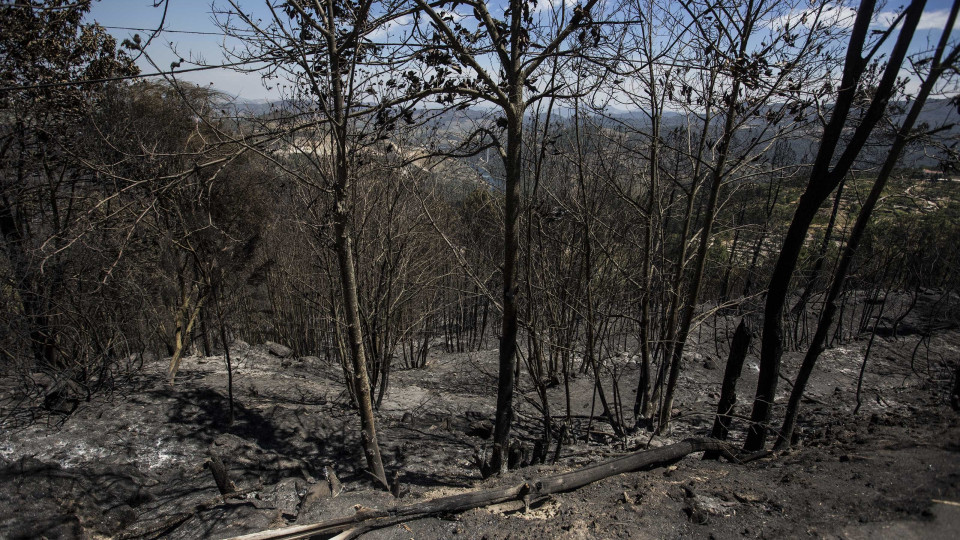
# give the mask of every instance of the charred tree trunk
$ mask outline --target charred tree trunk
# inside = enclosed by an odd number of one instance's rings
[[[825,301],[825,305],[809,348],[805,356],[792,390],[777,446],[781,448],[790,445],[802,396],[817,361],[824,348],[828,334],[838,308],[837,301],[840,296],[854,256],[868,224],[873,210],[879,200],[886,183],[896,164],[899,156],[908,142],[910,133],[939,76],[947,66],[954,64],[960,56],[960,48],[954,48],[944,62],[939,61],[960,8],[955,2],[948,17],[948,23],[935,54],[930,74],[921,85],[920,91],[898,133],[887,159],[879,172],[876,180],[858,215],[835,271]],[[954,394],[960,394],[960,376]]]
[[[229,478],[226,468],[219,457],[211,452],[210,459],[207,463],[221,496],[227,496],[236,492],[237,490],[234,484]]]
[[[736,402],[736,388],[749,347],[751,336],[744,319],[741,319],[740,323],[735,331],[725,369],[721,392],[718,405],[717,413],[710,437],[720,440],[726,440],[734,407]],[[720,454],[709,451],[705,454],[704,459],[716,459]]]
[[[765,306],[759,377],[745,450],[760,451],[765,445],[769,421],[778,383],[783,347],[783,311],[790,288],[791,279],[808,230],[821,205],[848,172],[886,108],[887,102],[893,93],[896,79],[925,5],[925,0],[914,0],[907,9],[903,24],[881,80],[877,86],[868,110],[839,158],[834,163],[834,155],[842,134],[867,61],[861,56],[867,37],[875,4],[874,0],[865,0],[859,7],[847,51],[840,93],[830,121],[825,128],[819,151],[810,175],[810,181],[801,197],[783,243],[769,284]]]
[[[490,470],[497,475],[507,463],[510,431],[513,417],[513,398],[516,376],[516,347],[518,331],[518,292],[517,269],[519,245],[518,225],[519,207],[519,186],[522,168],[521,157],[523,110],[522,86],[520,81],[511,81],[511,106],[507,113],[508,120],[506,153],[504,163],[506,170],[503,272],[503,311],[500,342],[496,416]]]
[[[345,207],[345,187],[340,185],[336,187],[337,197],[337,210],[335,214],[335,239],[347,330],[347,337],[349,352],[351,358],[353,379],[350,383],[356,396],[360,414],[363,450],[371,472],[382,484],[385,489],[389,487],[381,459],[374,419],[371,388],[367,371],[367,363],[363,344],[355,268],[353,259],[352,240],[349,221],[350,217]]]
[[[669,427],[675,391],[682,365],[683,351],[691,329],[702,284],[712,232],[716,217],[719,193],[722,185],[730,145],[734,132],[738,101],[732,97],[726,111],[722,135],[718,149],[718,158],[711,175],[711,183],[697,250],[694,273],[688,288],[682,321],[669,359],[670,371],[657,429],[660,433]],[[749,37],[752,33],[755,17],[753,0],[749,0],[746,9],[746,18],[738,54],[741,58],[745,53]],[[734,78],[730,96],[739,96],[742,83],[739,78]]]

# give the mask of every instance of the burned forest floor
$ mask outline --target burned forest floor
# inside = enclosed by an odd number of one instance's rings
[[[563,384],[548,389],[552,413],[558,425],[567,422],[569,438],[548,461],[482,480],[473,459],[488,446],[496,393],[496,350],[450,354],[434,350],[425,369],[396,369],[376,417],[387,474],[400,480],[401,499],[376,489],[364,471],[357,416],[344,389],[340,366],[315,357],[276,356],[269,345],[234,346],[235,421],[229,424],[226,368],[222,356],[186,358],[173,385],[168,383],[165,360],[149,362],[114,389],[77,402],[71,414],[44,409],[24,392],[23,379],[10,376],[0,381],[3,426],[0,435],[0,538],[221,538],[352,514],[357,507],[384,508],[565,471],[624,453],[710,433],[725,362],[708,328],[686,358],[670,433],[656,437],[641,428],[619,440],[599,415],[590,374],[570,380],[570,417]],[[847,340],[824,352],[802,404],[798,445],[792,450],[740,465],[691,456],[667,467],[612,477],[573,491],[534,501],[527,510],[520,501],[411,521],[370,532],[364,538],[956,538],[960,522],[960,417],[950,406],[949,396],[960,355],[960,329],[948,326],[925,336],[909,331],[875,337],[860,392],[861,405],[855,416],[858,378],[870,336]],[[615,377],[627,418],[633,405],[638,370],[629,353],[607,358],[603,384],[611,396]],[[542,432],[537,394],[525,372],[518,385],[516,435],[531,444]],[[737,414],[748,415],[757,374],[756,350],[749,355],[740,384]],[[211,455],[219,456],[241,495],[223,500],[207,465]],[[802,356],[795,352],[785,355],[783,374],[791,380]],[[326,470],[343,484],[329,497]],[[735,419],[731,436],[739,444],[745,423]],[[785,402],[790,384],[781,380],[777,404]]]

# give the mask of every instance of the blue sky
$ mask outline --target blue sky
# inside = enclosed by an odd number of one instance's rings
[[[196,32],[206,32],[214,35],[168,32],[161,34],[157,40],[148,47],[147,51],[161,69],[169,69],[170,63],[182,57],[189,61],[182,65],[187,68],[191,59],[201,59],[207,63],[216,64],[225,62],[222,47],[225,39],[220,35],[214,21],[209,0],[169,0],[165,28],[175,31]],[[152,0],[101,0],[94,3],[89,18],[108,28],[120,41],[137,33],[146,38],[146,32],[119,28],[156,28],[162,22],[163,8],[154,8]],[[225,69],[219,69],[182,75],[183,79],[202,85],[212,84],[216,88],[244,99],[274,99],[279,97],[275,91],[267,91],[257,74],[243,74]],[[920,28],[931,28],[921,31],[914,41],[919,44],[939,37],[939,31],[932,28],[937,22],[936,12],[943,12],[951,7],[949,0],[928,0],[925,16]],[[243,0],[242,6],[256,13],[264,11],[263,0]],[[139,63],[144,73],[157,70],[142,58]],[[890,2],[884,11],[893,10],[903,3]],[[540,0],[542,4],[566,1],[569,5],[573,0]],[[171,52],[171,41],[178,54]]]
[[[188,60],[198,59],[210,64],[219,64],[225,61],[222,49],[224,38],[219,34],[212,15],[210,2],[203,0],[169,0],[164,27],[172,31],[206,32],[214,35],[167,32],[163,33],[147,49],[148,54],[163,69],[169,69],[170,63],[179,59],[178,55]],[[157,28],[163,19],[163,8],[153,8],[153,0],[101,0],[94,3],[88,18],[106,27],[120,41],[138,33],[146,39],[148,32],[122,29],[116,27],[141,28]],[[237,73],[226,68],[181,75],[183,79],[202,85],[213,83],[214,87],[245,99],[261,99],[278,97],[264,88],[258,75]],[[142,58],[139,62],[142,72],[153,72],[157,70]],[[243,3],[255,7],[263,6],[263,2],[259,0]],[[172,41],[177,54],[170,50]],[[186,68],[189,61],[180,66]]]

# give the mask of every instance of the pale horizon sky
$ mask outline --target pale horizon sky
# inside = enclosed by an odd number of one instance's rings
[[[192,67],[191,60],[199,59],[210,64],[220,64],[226,61],[223,53],[224,37],[215,24],[210,0],[169,0],[164,31],[146,50],[161,70],[169,70],[171,63],[182,57],[186,60],[181,67]],[[138,33],[145,39],[150,29],[160,26],[164,10],[153,6],[153,0],[100,0],[94,2],[87,22],[95,21],[104,26],[120,41]],[[226,69],[217,69],[180,75],[181,79],[200,85],[210,85],[219,90],[244,100],[261,100],[280,99],[280,95],[276,90],[267,91],[258,73],[246,74]],[[950,5],[949,0],[929,0],[915,44],[939,38],[939,30],[936,25]],[[246,0],[242,5],[255,13],[265,9],[262,0]],[[138,62],[143,73],[152,73],[158,70],[142,57]],[[888,4],[888,9],[895,8],[900,4]],[[171,52],[172,43],[178,54]],[[129,30],[125,28],[147,29],[143,30]]]

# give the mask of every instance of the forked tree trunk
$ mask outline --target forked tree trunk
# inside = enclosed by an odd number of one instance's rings
[[[799,200],[798,205],[784,240],[769,285],[765,305],[759,377],[745,450],[760,451],[765,445],[771,412],[775,398],[783,349],[783,326],[782,315],[793,274],[809,228],[821,205],[848,172],[886,109],[887,102],[892,95],[902,64],[925,5],[925,0],[914,0],[909,6],[896,42],[880,82],[877,86],[867,111],[838,160],[834,157],[866,65],[861,55],[868,35],[875,4],[875,0],[864,0],[859,7],[848,47],[839,95],[830,120],[823,133],[823,138],[806,188]]]
[[[653,300],[652,289],[653,240],[654,214],[659,186],[660,158],[660,139],[662,104],[658,102],[656,89],[657,81],[653,62],[648,62],[648,82],[652,105],[651,120],[650,162],[649,167],[650,184],[646,205],[647,218],[644,229],[644,252],[641,267],[641,280],[644,288],[640,302],[640,373],[634,407],[634,415],[638,425],[649,424],[652,412],[651,389],[651,367],[650,332],[651,322],[650,307]],[[653,21],[651,17],[648,21],[648,44],[651,55],[653,50]]]
[[[825,301],[825,305],[810,345],[799,371],[790,396],[783,424],[776,445],[778,449],[791,445],[802,396],[816,363],[824,349],[828,334],[838,308],[837,302],[843,288],[848,272],[874,209],[902,151],[908,142],[910,133],[942,71],[956,62],[960,53],[960,48],[954,48],[945,61],[940,60],[960,8],[955,1],[950,13],[948,21],[934,57],[930,74],[922,83],[918,95],[898,132],[897,137],[858,215],[835,271]],[[954,391],[954,396],[960,395],[960,366],[958,366],[958,377]]]

